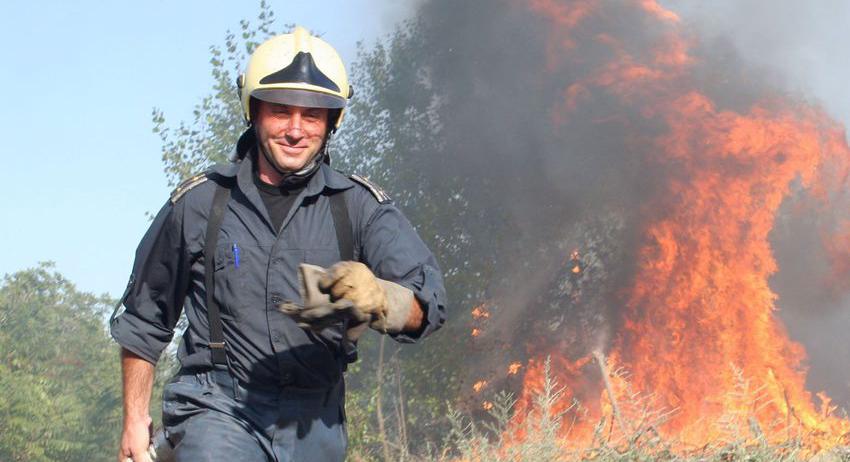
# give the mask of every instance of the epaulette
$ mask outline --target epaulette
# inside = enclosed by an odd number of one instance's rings
[[[179,184],[171,193],[170,198],[172,204],[176,203],[184,194],[193,188],[205,182],[209,179],[208,172],[203,172],[188,178]]]
[[[348,177],[354,181],[368,189],[380,204],[385,204],[391,202],[391,199],[387,193],[382,189],[367,179],[355,174],[353,174]]]

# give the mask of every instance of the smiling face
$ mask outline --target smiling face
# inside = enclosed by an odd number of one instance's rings
[[[262,175],[266,162],[278,172],[297,172],[307,165],[321,149],[328,131],[328,108],[309,108],[256,100],[253,118],[258,145],[263,152],[259,164]]]

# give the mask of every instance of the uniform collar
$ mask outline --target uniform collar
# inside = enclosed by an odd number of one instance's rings
[[[254,156],[249,152],[242,160],[215,165],[212,169],[215,173],[223,177],[236,179],[237,186],[251,204],[270,226],[271,222],[258,190],[253,180]],[[335,170],[325,163],[321,163],[319,168],[308,181],[304,190],[299,194],[293,207],[292,212],[298,208],[305,197],[317,196],[326,192],[332,194],[336,191],[340,191],[354,187],[354,182],[341,173]]]
[[[321,163],[319,168],[308,181],[305,188],[307,196],[311,196],[320,194],[326,190],[343,190],[352,188],[355,183],[346,176],[324,163]],[[248,154],[243,160],[216,165],[211,169],[220,176],[231,178],[236,177],[238,185],[244,191],[248,189],[255,189],[252,177],[254,160],[253,155]]]
[[[342,190],[349,189],[355,185],[348,177],[322,162],[319,169],[309,180],[306,187],[307,195],[316,195],[322,193],[325,189],[336,190]],[[232,178],[236,177],[239,185],[244,190],[250,185],[244,180],[251,180],[254,159],[252,153],[247,153],[243,158],[235,161],[217,164],[211,168],[217,174],[223,177]]]
[[[335,170],[325,163],[321,163],[318,171],[313,176],[308,183],[306,190],[306,196],[314,196],[322,193],[326,190],[333,190],[338,191],[351,188],[355,185],[348,177]]]
[[[256,150],[256,139],[253,127],[249,127],[240,135],[231,157],[231,162],[216,165],[212,169],[220,175],[226,177],[242,177],[241,170],[247,168],[249,174],[253,166],[252,151]],[[311,178],[306,186],[307,195],[318,195],[326,189],[337,190],[344,190],[353,187],[354,183],[346,176],[336,171],[325,162],[320,162],[320,168]]]

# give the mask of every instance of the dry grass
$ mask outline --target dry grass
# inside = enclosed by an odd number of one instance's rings
[[[423,454],[411,454],[405,451],[389,456],[393,460],[456,462],[546,462],[562,461],[623,462],[627,461],[726,462],[736,461],[767,462],[815,461],[820,462],[850,462],[850,448],[845,447],[814,453],[805,447],[799,438],[789,437],[786,441],[769,443],[764,428],[773,429],[776,423],[765,425],[750,415],[726,415],[716,423],[723,436],[717,441],[697,450],[681,451],[675,440],[665,439],[657,430],[673,412],[655,409],[653,397],[630,393],[627,401],[619,404],[628,411],[619,422],[604,418],[596,424],[593,442],[584,448],[569,447],[561,436],[565,417],[582,414],[579,403],[575,402],[565,411],[555,413],[556,404],[562,399],[564,389],[552,378],[547,359],[542,390],[535,398],[533,408],[522,422],[514,421],[513,408],[516,402],[512,394],[500,393],[495,398],[488,419],[474,419],[450,407],[447,417],[448,430],[441,442],[427,444]],[[749,408],[757,408],[764,398],[759,387],[754,387],[739,372],[737,388],[731,392],[738,399],[754,404]],[[386,456],[358,454],[356,449],[349,460],[361,461],[386,460]],[[525,436],[517,441],[511,437],[522,432]],[[615,424],[620,430],[613,437],[611,429]]]

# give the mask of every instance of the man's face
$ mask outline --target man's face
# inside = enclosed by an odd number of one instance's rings
[[[260,148],[264,150],[267,158],[279,171],[294,172],[300,170],[316,155],[321,148],[328,130],[328,108],[310,108],[272,103],[255,99],[256,107],[253,117],[257,138]]]

